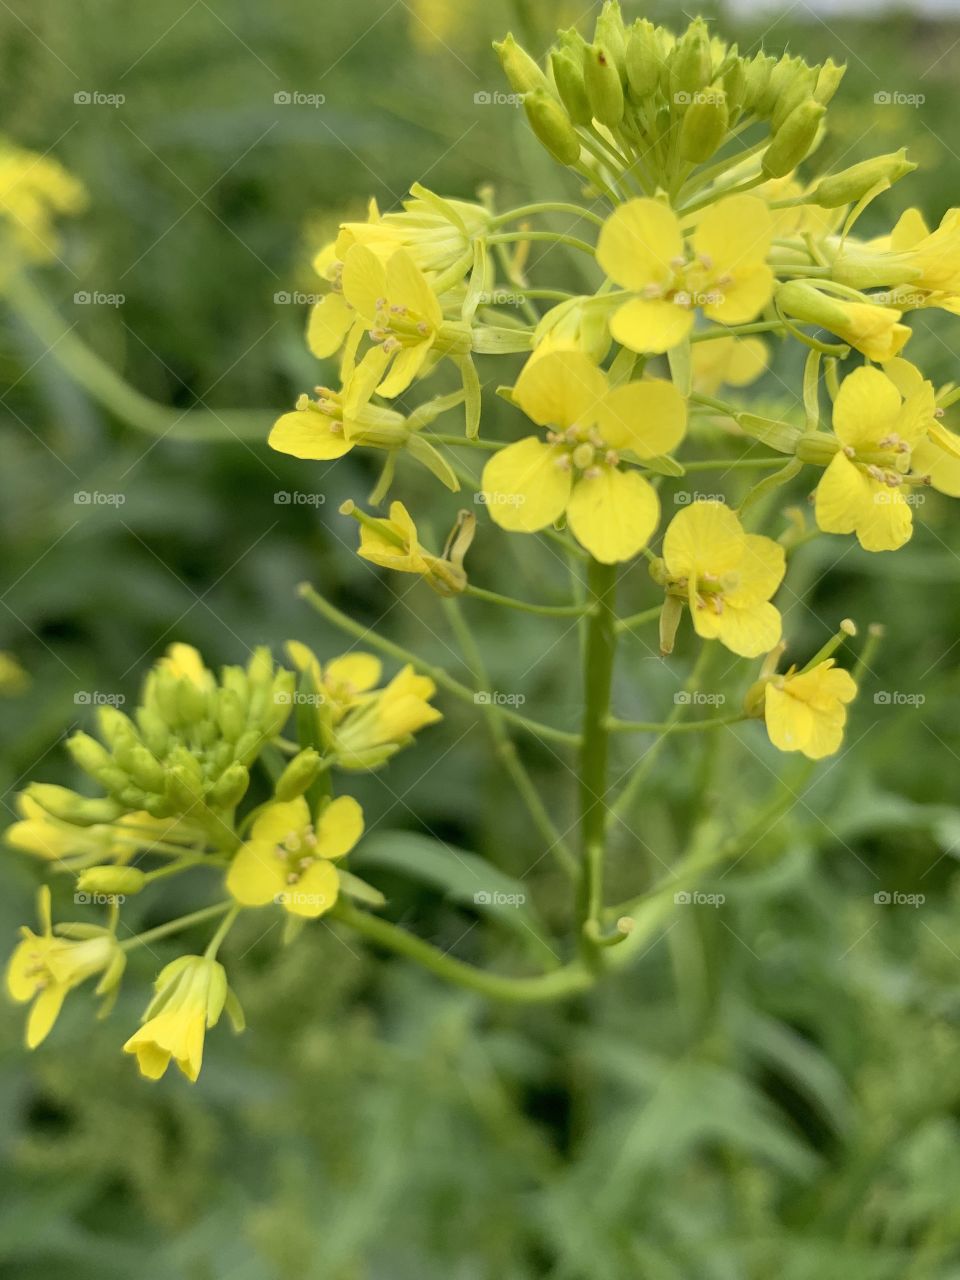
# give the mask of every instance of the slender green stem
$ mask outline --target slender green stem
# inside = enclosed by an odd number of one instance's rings
[[[629,733],[651,733],[660,734],[705,731],[742,722],[748,718],[744,713],[710,719],[705,719],[684,723],[674,720],[663,722],[625,721],[610,716],[607,721],[607,727],[610,732]]]
[[[487,244],[505,244],[529,241],[542,241],[563,244],[581,251],[594,257],[596,252],[595,247],[580,239],[561,233],[546,231],[519,231],[514,233],[500,233],[486,238]]]
[[[591,612],[590,607],[579,604],[557,605],[535,604],[510,597],[468,584],[464,592],[466,596],[504,607],[537,615],[559,617],[571,617],[582,616]]]
[[[605,821],[608,778],[608,722],[617,639],[615,609],[617,567],[591,559],[588,568],[588,592],[593,611],[587,629],[583,671],[585,701],[580,766],[581,838],[583,858],[578,906],[582,941],[589,946],[588,954],[596,955],[589,938],[591,921],[598,921],[602,909],[603,865],[606,850]]]
[[[604,219],[591,211],[576,204],[560,202],[545,202],[525,205],[495,216],[491,219],[490,226],[495,227],[531,216],[549,213],[567,213],[577,217],[585,219],[601,227],[604,223]]]
[[[120,950],[129,951],[144,946],[229,912],[235,907],[235,903],[230,900],[197,911],[165,923],[119,943]]]
[[[349,617],[327,601],[307,582],[298,587],[298,594],[319,613],[339,629],[368,645],[404,663],[408,663],[421,673],[429,676],[436,684],[467,704],[477,707],[476,695],[469,687],[451,676],[441,667],[428,663],[409,650],[383,637]],[[500,707],[503,718],[538,738],[557,742],[565,746],[580,747],[580,735],[538,722],[506,707]]]
[[[662,609],[662,602],[652,607],[623,619],[619,619],[616,623],[616,631],[620,633],[632,630],[632,628],[654,620],[658,618]]]
[[[721,459],[699,460],[689,462],[685,461],[680,462],[686,472],[724,471],[743,469],[775,469],[783,466],[785,460],[783,454],[775,457],[728,459]]]
[[[470,438],[462,435],[439,433],[432,433],[424,431],[418,433],[421,438],[434,445],[438,444],[453,447],[460,447],[490,451],[496,451],[505,447],[504,442],[490,440],[478,437]],[[477,482],[471,478],[471,483]]]
[[[491,998],[518,1003],[533,1003],[559,1000],[587,990],[595,981],[594,976],[582,963],[574,962],[550,972],[526,977],[511,977],[482,970],[455,958],[387,921],[359,910],[342,897],[329,915],[354,930],[369,941],[414,961],[443,979]]]
[[[234,904],[221,922],[206,949],[204,954],[207,959],[215,959],[223,942],[236,920],[242,908],[239,904]]]
[[[532,780],[505,728],[500,704],[487,699],[482,705],[483,715],[494,743],[495,750],[514,783],[537,829],[545,841],[548,850],[557,860],[568,875],[576,879],[577,865],[572,852],[550,817]],[[450,597],[443,600],[443,605],[467,663],[473,674],[476,693],[490,689],[490,676],[477,643],[463,616],[458,599]]]
[[[782,321],[763,321],[746,324],[731,326],[714,326],[691,334],[690,338],[691,342],[707,341],[730,336],[736,337],[768,332],[783,331],[787,329],[787,325]]]
[[[253,440],[264,442],[273,416],[270,411],[219,410],[195,409],[180,411],[158,404],[132,387],[86,345],[24,273],[14,271],[4,277],[0,290],[14,311],[43,344],[46,350],[89,395],[127,424],[155,437],[195,441]]]

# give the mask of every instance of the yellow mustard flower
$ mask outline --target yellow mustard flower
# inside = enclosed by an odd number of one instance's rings
[[[596,559],[608,564],[629,559],[645,547],[659,520],[659,500],[650,483],[634,469],[620,469],[621,452],[646,460],[669,452],[684,438],[687,406],[678,391],[666,381],[646,380],[611,388],[605,374],[580,352],[554,352],[526,365],[512,393],[517,403],[534,422],[549,429],[545,443],[532,435],[497,452],[485,465],[482,480],[484,499],[496,524],[511,532],[536,533],[564,515],[577,539]]]
[[[411,197],[403,201],[403,210],[381,214],[375,200],[370,201],[367,220],[343,222],[333,249],[336,261],[343,263],[354,244],[364,244],[385,261],[399,248],[407,251],[415,264],[434,284],[437,277],[447,277],[440,283],[449,285],[454,277],[461,277],[473,263],[473,242],[488,229],[491,215],[481,204],[443,198],[418,184],[413,187]],[[332,269],[328,249],[314,261],[320,273],[330,279]]]
[[[442,556],[430,553],[421,545],[416,524],[403,502],[395,501],[390,505],[389,518],[374,518],[357,512],[352,502],[340,508],[346,514],[355,513],[361,522],[359,555],[373,564],[396,571],[423,576],[440,594],[451,595],[464,591],[467,581],[463,566],[463,558],[472,540],[475,527],[475,518],[470,513],[461,513]]]
[[[912,535],[913,517],[909,496],[915,489],[907,482],[914,448],[937,427],[933,386],[921,378],[904,398],[891,377],[877,369],[865,366],[848,376],[841,385],[833,409],[833,429],[842,447],[827,467],[816,489],[815,512],[818,528],[829,533],[855,533],[862,547],[870,551],[894,550],[905,544]]]
[[[914,475],[928,482],[932,488],[948,496],[960,497],[960,436],[950,430],[939,420],[928,422],[926,435],[920,438],[911,453],[911,468]],[[893,382],[905,400],[915,395],[924,383],[923,375],[914,365],[901,357],[885,363],[883,371]],[[943,410],[936,408],[935,412],[938,420]]]
[[[646,197],[625,202],[608,218],[600,234],[596,259],[611,279],[635,295],[610,317],[610,331],[617,341],[634,351],[662,353],[682,342],[692,331],[696,310],[721,324],[738,324],[754,319],[772,297],[774,275],[766,261],[773,234],[770,212],[763,201],[747,194],[720,200],[701,216],[688,245],[678,217],[666,204]]]
[[[799,672],[793,666],[784,674],[773,676],[766,681],[764,692],[764,719],[771,742],[782,752],[799,751],[810,759],[817,760],[835,753],[841,745],[847,716],[846,704],[852,702],[857,693],[857,685],[848,672],[835,666],[835,659],[829,658],[807,670]]]
[[[334,732],[334,747],[338,766],[345,768],[366,769],[380,763],[412,739],[416,732],[442,719],[442,713],[429,703],[436,691],[436,684],[429,677],[416,674],[412,666],[406,665],[386,686],[367,695],[343,717]]]
[[[87,198],[84,186],[54,159],[0,141],[0,215],[11,227],[15,240],[28,256],[37,261],[46,261],[56,256],[60,243],[53,223],[56,215],[77,215],[86,207]]]
[[[15,798],[19,818],[6,829],[3,840],[11,847],[49,861],[82,861],[93,855],[98,860],[126,861],[141,849],[147,849],[157,840],[168,838],[175,824],[168,820],[156,819],[143,810],[123,815],[113,823],[81,827],[53,816],[25,791]]]
[[[375,655],[362,652],[348,653],[322,664],[310,648],[298,641],[287,641],[285,648],[289,658],[298,671],[309,673],[313,689],[320,697],[325,708],[330,712],[334,724],[339,723],[348,710],[360,704],[378,684],[382,673],[382,663]]]
[[[891,305],[905,309],[935,307],[960,315],[960,209],[948,209],[935,232],[931,233],[919,209],[911,208],[903,213],[889,235],[863,244],[846,240],[832,265],[838,279],[861,288],[885,284],[893,286],[886,296]]]
[[[160,1079],[173,1061],[188,1080],[195,1083],[201,1070],[206,1030],[217,1024],[225,1006],[237,1031],[243,1028],[243,1019],[238,1002],[228,986],[224,969],[216,960],[205,956],[181,956],[163,968],[156,981],[154,998],[144,1014],[143,1025],[123,1044],[124,1052],[135,1055],[141,1075],[152,1080]]]
[[[694,389],[704,394],[713,395],[723,386],[738,388],[748,386],[762,376],[768,365],[769,359],[767,347],[760,339],[754,337],[738,338],[728,336],[694,344],[692,350],[692,371]]]
[[[816,324],[831,332],[873,361],[883,363],[898,355],[912,334],[909,326],[900,323],[902,313],[900,309],[869,301],[853,301],[828,295],[821,290],[799,282],[791,281],[778,287],[776,294],[777,305],[783,314],[806,323]]]
[[[721,501],[704,500],[682,509],[669,524],[663,539],[664,579],[670,594],[687,600],[696,632],[704,639],[718,639],[733,652],[743,657],[755,657],[772,649],[780,639],[782,625],[779,611],[769,602],[784,577],[785,565],[784,547],[767,537],[746,533],[737,515]]]
[[[306,798],[300,796],[293,800],[269,805],[254,821],[250,838],[237,851],[227,876],[227,889],[243,906],[282,905],[289,913],[306,918],[316,918],[333,908],[340,891],[340,880],[334,862],[349,853],[364,832],[363,810],[353,797],[343,796],[329,802],[314,824]]]
[[[42,932],[36,935],[25,925],[21,930],[22,939],[15,949],[9,962],[6,978],[9,995],[18,1003],[33,1002],[26,1028],[26,1044],[33,1049],[47,1037],[57,1018],[68,993],[93,975],[102,975],[95,993],[106,994],[115,988],[122,975],[125,959],[113,934],[106,930],[91,930],[91,936],[76,940],[55,936],[52,926],[50,889],[46,885],[40,889],[38,900]]]

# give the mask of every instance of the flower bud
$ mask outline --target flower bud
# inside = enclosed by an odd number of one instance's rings
[[[661,654],[665,656],[672,654],[676,635],[683,614],[683,602],[680,597],[668,593],[665,598],[659,621],[659,637]]]
[[[512,33],[508,33],[502,42],[494,42],[493,47],[498,55],[505,74],[515,92],[525,94],[537,91],[549,91],[550,86],[546,76],[537,63],[517,42]]]
[[[33,783],[25,789],[25,794],[35,801],[52,816],[79,826],[89,826],[101,823],[112,823],[123,813],[122,807],[111,799],[91,799],[83,797],[67,788],[53,784]]]
[[[743,105],[746,92],[746,73],[744,61],[738,57],[727,70],[724,74],[722,81],[728,113],[731,118],[735,118]]]
[[[572,122],[576,125],[590,125],[592,118],[592,113],[587,94],[584,76],[582,59],[576,58],[574,54],[563,49],[554,49],[551,54],[551,64],[559,96]]]
[[[655,28],[647,19],[638,19],[629,30],[625,52],[625,64],[630,94],[635,100],[642,101],[650,97],[657,89],[662,71],[663,65]]]
[[[596,45],[604,46],[623,83],[626,78],[625,56],[626,52],[627,34],[618,0],[606,0],[595,26],[594,41]]]
[[[846,64],[835,64],[832,58],[828,58],[820,69],[813,95],[817,101],[827,106],[837,92],[846,70]]]
[[[707,89],[699,91],[684,115],[681,127],[679,143],[680,154],[683,159],[698,164],[707,161],[717,150],[726,136],[729,118],[724,89],[716,84]]]
[[[669,91],[671,99],[676,101],[679,94],[691,95],[708,84],[712,76],[712,56],[707,25],[700,17],[692,22],[675,47],[669,59]]]
[[[607,127],[616,128],[623,118],[625,107],[621,75],[610,51],[603,44],[595,44],[587,48],[584,64],[585,85],[593,117]]]
[[[227,688],[221,688],[218,694],[217,705],[217,721],[224,738],[231,742],[235,742],[247,727],[247,718],[246,709],[240,697],[234,690]]]
[[[566,110],[549,93],[537,91],[526,94],[524,105],[531,127],[539,140],[559,163],[566,165],[576,164],[580,154],[580,143]]]
[[[797,107],[813,94],[816,86],[818,70],[805,65],[800,58],[792,59],[792,64],[785,74],[785,83],[779,92],[773,106],[771,117],[771,126],[774,132],[778,131],[782,125]]]
[[[120,743],[136,740],[136,732],[129,718],[115,706],[103,705],[97,709],[97,724],[100,735],[108,748],[115,750]]]
[[[124,867],[109,865],[89,867],[81,873],[77,882],[78,891],[95,894],[132,896],[140,892],[146,883],[145,872],[133,867]]]
[[[744,63],[745,86],[742,105],[744,110],[763,116],[769,114],[763,109],[767,96],[767,91],[772,70],[775,65],[775,60],[772,56],[761,54]]]
[[[810,98],[796,107],[775,135],[771,143],[763,154],[762,171],[770,178],[778,178],[786,176],[804,159],[811,149],[816,139],[820,123],[826,112],[826,107]]]
[[[275,794],[279,801],[289,801],[301,795],[312,785],[319,773],[321,761],[319,753],[312,748],[307,748],[292,758],[276,783]]]
[[[209,795],[209,802],[213,808],[231,809],[244,797],[249,785],[249,774],[246,768],[241,764],[235,763],[225,770],[211,789]]]
[[[113,763],[112,757],[102,744],[84,732],[78,731],[67,740],[66,746],[72,758],[79,768],[93,777],[98,777],[102,769],[109,769]]]
[[[824,178],[807,198],[810,202],[829,209],[837,208],[858,201],[880,183],[889,186],[916,169],[918,165],[906,159],[906,148],[901,148],[898,152],[876,157],[856,164],[841,172]]]
[[[133,781],[145,791],[159,794],[163,792],[165,781],[165,772],[162,766],[144,746],[136,746],[131,752],[125,766]]]

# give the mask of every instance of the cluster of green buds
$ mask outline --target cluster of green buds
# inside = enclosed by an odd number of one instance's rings
[[[695,168],[712,160],[726,143],[756,125],[758,137],[742,147],[746,155],[758,157],[758,173],[765,179],[784,177],[815,148],[827,106],[840,84],[845,69],[830,60],[814,66],[795,56],[740,55],[737,46],[712,36],[704,20],[697,17],[679,37],[643,18],[626,26],[617,0],[606,0],[590,43],[575,29],[561,32],[549,55],[546,71],[510,36],[495,46],[512,87],[522,95],[534,133],[557,160],[591,175],[599,189],[621,186],[639,188],[649,195],[658,187],[677,193]]]
[[[98,709],[99,739],[78,730],[66,743],[75,763],[108,793],[103,798],[86,798],[66,788],[36,783],[28,792],[52,817],[80,826],[114,822],[125,813],[141,810],[156,819],[184,819],[197,829],[214,835],[224,827],[223,815],[231,812],[247,792],[250,768],[266,746],[279,734],[290,713],[295,676],[275,666],[268,650],[257,648],[245,669],[239,666],[224,667],[219,680],[205,667],[195,648],[176,644],[147,676],[142,698],[132,717],[111,704]]]

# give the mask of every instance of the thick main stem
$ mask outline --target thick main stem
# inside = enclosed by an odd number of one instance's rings
[[[616,565],[607,565],[591,559],[588,569],[588,594],[592,611],[587,629],[583,672],[585,700],[580,763],[581,848],[582,858],[580,891],[578,897],[578,920],[581,930],[581,944],[593,958],[596,952],[583,928],[591,922],[598,922],[602,906],[603,868],[606,841],[605,830],[606,800],[608,780],[608,722],[617,638],[615,609]]]

